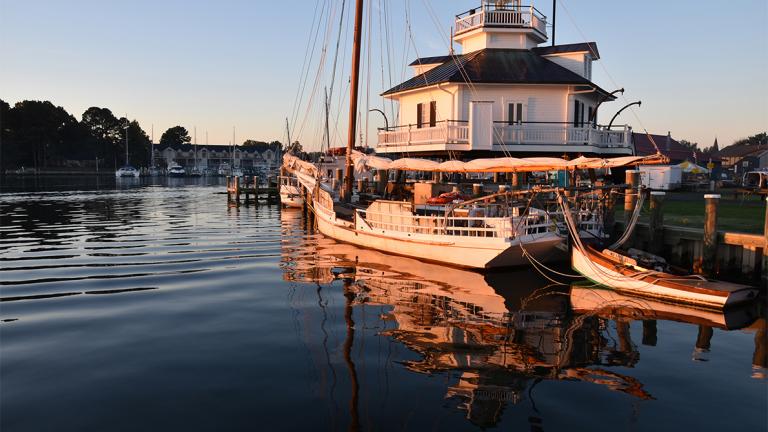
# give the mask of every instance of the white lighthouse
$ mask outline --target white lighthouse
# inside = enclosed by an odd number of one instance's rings
[[[600,103],[615,99],[610,94],[592,81],[592,62],[601,58],[595,42],[547,46],[547,17],[532,5],[523,5],[519,0],[503,1],[484,0],[479,6],[455,16],[453,41],[460,46],[459,52],[441,56],[416,59],[411,65],[415,74],[412,78],[384,92],[383,96],[400,104],[396,125],[380,132],[377,153],[440,156],[450,153],[475,157],[510,153],[521,156],[576,154],[608,156],[632,154],[631,129],[627,126],[614,126],[610,129],[600,125],[596,110]]]

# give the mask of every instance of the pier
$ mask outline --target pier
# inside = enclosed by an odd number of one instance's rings
[[[279,191],[278,186],[272,177],[267,177],[267,185],[260,185],[258,176],[248,177],[226,176],[226,187],[227,201],[228,205],[248,205],[252,204],[257,205],[261,202],[269,204],[274,204],[279,203]]]

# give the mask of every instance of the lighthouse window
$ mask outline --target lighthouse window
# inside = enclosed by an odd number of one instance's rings
[[[417,106],[416,115],[417,113],[417,121],[416,119],[417,128],[421,128],[423,123],[423,112],[424,104],[420,103]]]
[[[508,103],[508,124],[510,125],[517,124],[521,124],[523,121],[523,103]]]
[[[437,108],[436,101],[431,101],[428,105],[421,103],[417,104],[417,128],[430,127],[436,127],[436,114]]]
[[[437,110],[436,101],[432,101],[431,103],[430,101],[429,122],[429,126],[431,127],[435,127],[436,125],[436,112]]]

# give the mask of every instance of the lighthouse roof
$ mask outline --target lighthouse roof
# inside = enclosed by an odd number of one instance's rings
[[[537,47],[530,50],[535,53],[543,56],[550,55],[586,52],[591,53],[593,59],[598,60],[600,57],[596,42],[585,42],[583,43],[579,43],[549,46]]]
[[[497,49],[487,48],[482,50],[460,55],[444,57],[441,65],[414,77],[384,92],[384,96],[426,87],[442,83],[464,83],[468,81],[474,84],[550,84],[581,85],[595,88],[599,93],[608,95],[606,91],[582,76],[552,61],[533,51],[524,49]],[[427,64],[423,58],[421,64]]]

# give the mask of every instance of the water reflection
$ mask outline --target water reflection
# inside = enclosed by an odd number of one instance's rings
[[[628,297],[590,286],[554,284],[531,270],[483,274],[421,262],[339,243],[315,233],[300,211],[283,211],[283,278],[289,282],[318,284],[318,295],[324,287],[338,280],[343,281],[348,332],[354,332],[351,308],[367,306],[383,308],[378,320],[389,324],[377,334],[398,342],[417,355],[415,359],[400,361],[401,366],[414,373],[428,375],[447,373],[455,378],[445,384],[445,397],[454,409],[461,410],[472,424],[485,428],[497,425],[506,407],[527,402],[532,410],[528,419],[532,430],[541,430],[543,421],[538,414],[535,388],[542,382],[582,382],[627,395],[639,401],[656,399],[654,393],[631,372],[642,362],[638,343],[632,339],[631,324],[642,326],[642,346],[656,346],[664,341],[658,330],[660,320],[700,327],[698,340],[692,341],[694,360],[706,360],[714,329],[729,331],[740,329],[755,333],[754,377],[763,378],[766,365],[766,323],[758,303],[724,313],[694,309]],[[344,350],[350,373],[355,374],[348,344],[355,337],[348,335]],[[328,356],[327,333],[323,343]],[[355,398],[349,408],[356,412]],[[325,314],[321,326],[324,333]]]

